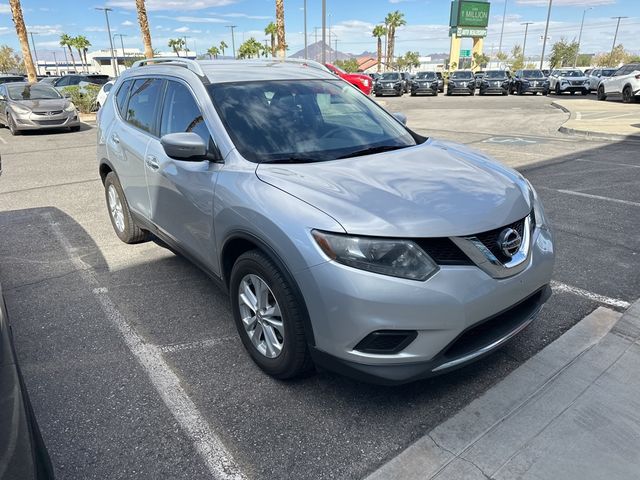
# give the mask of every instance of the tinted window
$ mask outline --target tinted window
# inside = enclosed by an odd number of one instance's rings
[[[107,75],[91,75],[83,78],[82,81],[84,81],[95,84],[99,85],[103,85],[109,81],[109,76]]]
[[[118,109],[120,113],[124,118],[125,115],[125,109],[126,103],[128,96],[128,92],[132,82],[131,80],[126,80],[120,87],[116,95],[116,102]]]
[[[474,79],[474,76],[472,72],[468,71],[456,71],[451,74],[451,78],[454,79],[463,80],[467,80]]]
[[[507,78],[507,75],[505,71],[488,71],[485,76],[486,79],[503,79]]]
[[[400,74],[391,72],[392,73],[383,73],[381,77],[381,80],[388,81],[396,81],[401,79]]]
[[[191,93],[187,87],[180,83],[176,82],[169,82],[167,86],[164,102],[160,132],[160,137],[170,133],[191,132],[198,134],[208,145],[210,135],[203,118],[202,114]]]
[[[62,77],[56,82],[55,86],[59,87],[68,86],[69,84],[69,77]]]
[[[62,97],[56,89],[48,85],[36,84],[26,84],[11,84],[7,87],[9,99],[18,100],[31,100],[54,99],[61,99]]]
[[[24,77],[18,76],[14,76],[16,77],[0,77],[0,83],[15,82],[21,82],[25,80]]]
[[[148,132],[153,133],[155,124],[157,108],[159,101],[163,81],[158,79],[137,79],[132,85],[126,110],[126,121],[140,129]]]
[[[111,83],[106,83],[103,88],[104,92],[107,93],[110,91],[113,86],[113,84]]]
[[[431,80],[437,78],[435,72],[419,72],[416,76],[417,79]]]

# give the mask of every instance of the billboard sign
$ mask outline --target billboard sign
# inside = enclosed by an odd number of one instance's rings
[[[490,10],[490,2],[474,0],[453,0],[451,6],[450,27],[468,27],[473,28],[486,29],[488,25]]]
[[[477,28],[459,27],[455,27],[450,29],[449,35],[455,35],[460,38],[474,38],[481,37],[483,38],[487,36],[487,28]]]

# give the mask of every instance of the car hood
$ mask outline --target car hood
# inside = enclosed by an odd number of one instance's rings
[[[547,79],[547,77],[520,77],[523,79],[529,81],[546,81]]]
[[[457,144],[429,140],[421,145],[379,154],[318,163],[283,165],[260,164],[256,170],[257,176],[263,181],[276,187],[325,212],[341,224],[347,233],[394,237],[431,237],[467,235],[493,229],[521,219],[532,210],[527,182],[516,172],[500,165],[486,157]]]
[[[585,76],[577,77],[560,76],[559,78],[563,80],[574,81],[587,81],[588,79],[589,78]]]
[[[64,109],[67,105],[69,101],[63,98],[61,99],[53,99],[31,100],[22,100],[12,102],[26,107],[33,110],[60,110]]]

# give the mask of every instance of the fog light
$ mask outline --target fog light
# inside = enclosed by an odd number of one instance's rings
[[[410,344],[417,336],[417,332],[413,330],[380,330],[371,333],[359,342],[353,349],[364,353],[381,354],[394,354],[400,352]]]

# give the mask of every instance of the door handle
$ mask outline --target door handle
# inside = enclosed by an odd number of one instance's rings
[[[156,157],[152,155],[148,155],[145,160],[145,164],[151,169],[155,171],[159,169],[159,165]]]
[[[117,134],[113,133],[111,137],[111,141],[115,144],[118,145],[120,144],[120,140]]]

